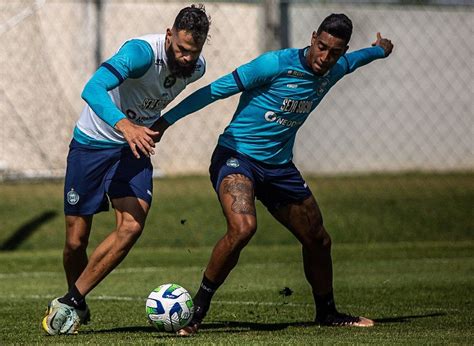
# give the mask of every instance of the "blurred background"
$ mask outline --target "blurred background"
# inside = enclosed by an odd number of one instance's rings
[[[268,50],[309,45],[312,33],[327,14],[344,12],[353,20],[354,29],[349,50],[370,46],[379,31],[396,45],[389,59],[376,61],[345,77],[332,89],[299,131],[294,151],[295,161],[318,200],[328,228],[336,242],[376,242],[474,239],[472,206],[474,201],[473,105],[474,1],[451,0],[319,1],[266,0],[262,1],[214,1],[204,3],[212,19],[209,39],[202,51],[208,63],[205,77],[185,89],[170,108],[192,92]],[[99,65],[116,51],[126,39],[150,33],[163,33],[171,26],[178,11],[191,3],[178,1],[126,0],[11,0],[0,2],[0,178],[0,240],[5,248],[60,248],[63,242],[62,185],[68,148],[74,125],[84,104],[80,96],[84,85]],[[153,206],[140,242],[144,246],[167,245],[212,246],[225,229],[225,222],[207,174],[210,157],[219,135],[230,120],[238,100],[237,96],[218,102],[180,121],[167,131],[153,159],[156,176]],[[257,203],[260,229],[253,243],[278,244],[296,242],[289,232],[272,232],[282,227]],[[95,218],[93,244],[101,240],[115,225],[114,213],[102,213]]]
[[[204,1],[212,20],[210,36],[203,52],[208,64],[205,77],[186,88],[170,108],[192,92],[268,50],[309,45],[312,33],[327,14],[344,12],[353,20],[354,30],[349,50],[371,46],[378,32],[393,41],[395,48],[389,59],[378,60],[343,78],[328,94],[299,131],[294,150],[294,160],[317,199],[332,238],[336,297],[342,311],[373,316],[381,323],[374,333],[300,328],[296,322],[313,320],[309,288],[304,278],[299,242],[257,202],[258,230],[229,279],[216,295],[217,307],[210,311],[210,330],[200,333],[194,343],[236,343],[314,344],[314,339],[323,344],[350,343],[474,344],[472,321],[474,281],[474,90],[473,77],[474,35],[474,0],[311,0]],[[80,98],[83,87],[98,66],[118,49],[125,40],[150,33],[163,33],[171,26],[179,10],[192,2],[145,0],[0,0],[0,344],[45,344],[45,339],[24,314],[27,310],[38,323],[46,303],[66,289],[61,258],[64,243],[63,186],[66,159],[74,125],[85,102]],[[177,282],[192,291],[197,288],[215,242],[225,233],[226,225],[218,200],[210,184],[207,169],[218,137],[232,117],[239,95],[220,101],[178,122],[167,131],[153,159],[155,170],[154,199],[143,234],[122,264],[88,296],[96,323],[76,339],[76,343],[123,343],[173,342],[173,338],[160,339],[140,326],[145,325],[142,303],[148,292],[162,282]],[[95,215],[88,250],[89,254],[116,226],[114,212]],[[282,297],[282,288],[295,291],[291,297]]]
[[[209,40],[203,51],[208,64],[206,76],[188,87],[170,107],[194,90],[203,86],[268,50],[309,45],[311,35],[324,17],[334,12],[344,12],[353,20],[354,30],[349,49],[368,47],[375,39],[377,30],[395,43],[395,51],[389,59],[377,61],[344,78],[331,91],[300,130],[295,148],[295,163],[307,174],[333,174],[414,171],[471,171],[474,167],[473,142],[473,63],[474,49],[473,28],[474,10],[473,1],[451,0],[413,1],[402,0],[368,1],[306,1],[267,0],[263,1],[215,1],[204,3],[212,19]],[[126,39],[150,33],[162,33],[171,26],[178,10],[190,3],[181,1],[119,0],[10,0],[0,2],[0,33],[2,48],[0,52],[0,178],[5,179],[27,177],[63,177],[66,156],[74,125],[84,104],[80,96],[83,86],[100,63],[112,55]],[[219,135],[232,117],[238,96],[214,104],[176,124],[165,137],[153,159],[157,175],[206,174],[211,153]]]

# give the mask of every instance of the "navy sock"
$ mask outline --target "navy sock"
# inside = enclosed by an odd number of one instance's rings
[[[193,300],[195,307],[195,315],[194,319],[200,322],[205,316],[210,306],[211,301],[214,294],[220,285],[215,283],[211,281],[204,275],[199,289],[195,296]]]
[[[316,305],[317,317],[317,319],[323,319],[328,315],[337,313],[337,310],[335,304],[333,293],[333,291],[330,292],[326,294],[320,295],[314,293],[314,297]]]
[[[80,310],[85,310],[86,306],[86,304],[85,297],[80,293],[75,285],[73,285],[70,289],[68,293],[66,293],[63,297],[59,298],[59,301],[70,306]]]

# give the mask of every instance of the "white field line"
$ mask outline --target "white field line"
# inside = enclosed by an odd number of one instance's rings
[[[7,279],[31,277],[31,278],[42,277],[49,277],[64,276],[64,273],[55,271],[56,272],[28,272],[6,273],[0,273],[0,279]],[[170,267],[142,267],[138,268],[131,268],[117,269],[111,272],[109,275],[119,274],[140,273],[151,273],[168,271]],[[189,267],[190,266],[180,268],[180,271],[200,271],[204,269],[204,267],[197,267],[199,266]]]
[[[40,277],[49,277],[64,276],[64,273],[56,271],[52,272],[45,271],[43,272],[32,271],[32,272],[1,273],[0,274],[0,279],[28,278],[29,277],[33,278]],[[118,274],[151,273],[162,272],[166,272],[170,270],[170,266],[159,266],[154,267],[140,267],[122,268],[116,269],[109,274],[110,275]],[[205,266],[175,266],[182,272],[201,272],[205,270]],[[266,264],[243,264],[242,266],[254,268],[260,268],[265,269],[277,265],[282,265],[285,263],[277,263],[274,262]]]
[[[298,308],[303,308],[314,309],[314,305],[309,303],[294,303],[282,301],[278,302],[246,301],[234,301],[215,300],[211,303],[217,305],[227,305],[248,306],[252,306],[256,307],[261,306],[283,307]],[[94,296],[93,295],[86,298],[90,301],[128,301],[145,303],[146,299],[145,298],[128,296],[110,296],[106,295]],[[0,300],[17,300],[21,299],[42,300],[46,303],[51,300],[51,295],[22,295],[10,294],[8,295],[0,295]],[[454,313],[460,313],[461,309],[441,307],[422,307],[423,310],[430,310],[431,312]],[[344,304],[344,309],[360,309],[359,305]]]
[[[184,272],[203,272],[206,266],[183,266],[179,265],[165,266],[160,266],[159,264],[155,267],[133,267],[116,269],[108,275],[121,274],[147,273],[166,272],[172,267],[179,268],[179,271]],[[33,278],[40,277],[49,277],[64,276],[63,272],[54,271],[49,272],[47,271],[41,272],[34,271],[30,272],[0,273],[0,279],[28,278],[29,277]],[[288,262],[273,262],[269,263],[243,263],[239,266],[256,269],[266,269],[277,266],[284,266],[289,268]],[[425,258],[423,261],[431,263],[450,263],[452,259]]]
[[[253,306],[269,306],[288,307],[301,308],[301,307],[313,309],[314,305],[311,303],[294,303],[282,301],[276,302],[248,301],[237,301],[215,300],[211,304],[224,305]],[[91,295],[87,299],[91,301],[128,301],[145,303],[146,298],[134,296],[117,296],[101,295],[97,296]],[[15,300],[25,299],[38,300],[43,300],[47,303],[51,299],[51,295],[32,295],[4,294],[0,296],[0,300],[14,299]],[[461,312],[461,309],[442,307],[419,307],[425,310],[429,310],[432,312],[450,312],[457,313]],[[360,305],[345,304],[344,309],[359,309]]]
[[[279,306],[302,307],[312,307],[314,304],[302,303],[286,303],[282,301],[280,302],[267,302],[245,301],[223,301],[217,300],[212,302],[215,304],[228,305],[261,306]],[[146,298],[127,296],[115,296],[101,295],[99,296],[88,296],[87,300],[110,301],[128,301],[145,302]],[[51,295],[26,295],[9,294],[5,295],[0,295],[0,299],[24,299],[39,300],[43,300],[47,301],[51,299]]]

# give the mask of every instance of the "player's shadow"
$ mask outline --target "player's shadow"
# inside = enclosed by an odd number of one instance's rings
[[[244,332],[251,330],[260,331],[276,331],[283,330],[289,327],[314,327],[316,323],[312,322],[302,322],[280,323],[260,323],[254,322],[232,321],[218,321],[216,322],[204,323],[200,329],[203,330],[217,330],[217,332],[235,333]]]
[[[204,323],[200,328],[201,331],[207,331],[215,333],[238,333],[252,331],[269,331],[267,332],[283,330],[289,327],[313,327],[317,325],[313,322],[302,322],[280,323],[261,323],[253,322],[231,321],[218,321],[214,322]],[[85,330],[81,331],[81,334],[94,334],[117,333],[156,333],[156,329],[151,326],[131,326],[129,327],[122,327],[98,330]],[[434,313],[431,313],[415,315],[411,315],[373,319],[376,324],[395,323],[407,323],[414,319],[444,316],[448,314],[444,312],[438,312]],[[175,338],[177,335],[165,333],[160,333],[159,338]]]
[[[304,322],[282,323],[258,323],[250,322],[228,321],[223,321],[221,322],[214,322],[206,323],[201,326],[200,330],[213,330],[219,332],[232,332],[237,333],[251,330],[266,331],[274,331],[286,329],[288,327],[292,326],[303,327],[314,326],[314,322]],[[156,332],[155,328],[151,326],[131,326],[129,327],[122,327],[98,330],[81,330],[81,334],[91,334],[114,333],[141,333]],[[159,337],[175,337],[174,334],[161,333]]]
[[[403,323],[410,322],[410,320],[424,318],[434,317],[438,317],[447,315],[447,313],[445,312],[436,312],[434,313],[423,314],[415,315],[411,315],[403,316],[391,317],[374,319],[374,322],[383,324],[386,323]]]
[[[30,219],[12,233],[12,235],[0,245],[0,251],[12,251],[16,249],[44,224],[48,222],[55,217],[56,217],[57,213],[56,211],[45,211],[39,215]]]

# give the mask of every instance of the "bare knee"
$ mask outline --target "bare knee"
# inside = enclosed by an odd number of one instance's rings
[[[78,252],[87,251],[86,250],[88,246],[88,239],[86,238],[68,238],[66,241],[64,250],[65,254],[74,253]]]
[[[71,253],[80,251],[84,251],[87,249],[91,223],[91,218],[87,217],[80,217],[66,216],[66,238],[64,252],[67,253]]]
[[[307,234],[307,238],[306,236],[303,245],[304,246],[309,249],[326,250],[330,250],[332,243],[331,237],[322,224],[311,225],[311,230]]]
[[[133,241],[137,240],[140,236],[143,230],[143,226],[141,223],[136,220],[132,218],[124,218],[121,223],[118,227],[117,231],[120,237]]]
[[[229,224],[226,236],[225,236],[232,248],[242,249],[245,245],[246,246],[256,232],[257,227],[256,222],[253,218],[252,220],[242,220],[238,222],[234,223],[229,223]]]

